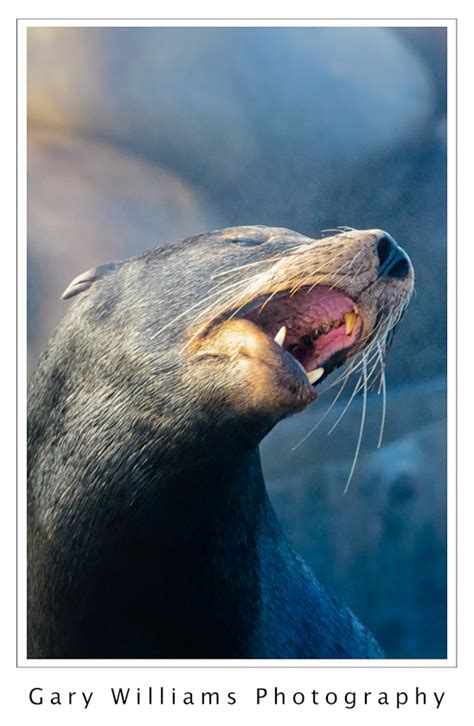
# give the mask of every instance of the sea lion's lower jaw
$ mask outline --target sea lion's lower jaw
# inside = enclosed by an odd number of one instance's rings
[[[212,385],[215,391],[213,401],[221,395],[221,402],[217,410],[239,420],[257,415],[275,424],[279,419],[302,410],[316,399],[316,392],[303,365],[263,330],[250,320],[239,318],[231,318],[217,326],[201,341],[198,349],[194,349],[190,374],[196,383],[195,387],[197,391],[203,390],[204,380],[208,391]]]

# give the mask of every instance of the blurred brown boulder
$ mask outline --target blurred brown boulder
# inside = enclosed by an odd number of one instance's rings
[[[317,208],[322,223],[337,210],[337,188],[356,175],[364,191],[367,185],[361,174],[365,165],[405,144],[419,141],[429,129],[435,106],[434,82],[423,63],[408,45],[387,28],[119,28],[56,28],[31,28],[28,35],[29,111],[31,122],[39,126],[65,128],[90,138],[106,140],[177,172],[184,179],[203,188],[234,224],[258,223],[299,228],[305,234]],[[358,203],[357,193],[339,224],[349,224]],[[392,188],[397,178],[385,175],[384,188]]]
[[[31,132],[29,136],[28,159],[28,299],[30,364],[33,364],[55,326],[64,314],[67,303],[60,301],[60,295],[73,277],[94,265],[139,253],[159,243],[182,238],[198,232],[222,226],[222,217],[203,197],[200,193],[171,173],[103,142],[92,141],[56,132]]]

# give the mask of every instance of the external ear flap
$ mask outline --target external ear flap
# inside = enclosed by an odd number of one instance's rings
[[[111,262],[92,268],[87,271],[82,273],[72,280],[70,284],[62,294],[61,298],[65,300],[75,296],[88,289],[96,280],[105,275],[119,266],[121,262]]]

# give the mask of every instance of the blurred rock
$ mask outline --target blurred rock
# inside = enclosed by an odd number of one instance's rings
[[[36,125],[58,126],[107,140],[177,171],[184,179],[202,186],[233,224],[259,223],[300,228],[305,233],[316,208],[323,219],[337,210],[342,218],[357,210],[357,196],[348,210],[337,207],[337,187],[355,176],[364,190],[369,186],[361,171],[366,162],[423,137],[430,124],[434,107],[433,81],[415,53],[389,29],[373,28],[31,28],[28,37],[30,122]],[[384,185],[392,184],[388,175]]]
[[[32,366],[58,321],[64,314],[67,304],[58,299],[73,277],[96,264],[125,257],[146,250],[161,242],[182,238],[198,232],[223,226],[223,218],[198,192],[171,173],[107,145],[61,134],[40,132],[29,134],[28,165],[28,268],[29,362]]]
[[[441,114],[445,114],[447,89],[447,31],[446,27],[419,27],[398,27],[393,29],[395,33],[405,40],[409,46],[415,49],[419,55],[424,61],[431,74],[434,79],[437,93],[437,106]]]

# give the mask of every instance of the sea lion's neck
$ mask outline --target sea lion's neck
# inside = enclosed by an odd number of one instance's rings
[[[69,656],[82,657],[83,652],[92,657],[137,657],[144,652],[156,657],[224,657],[230,652],[250,653],[250,645],[261,609],[259,541],[272,512],[266,493],[258,449],[249,447],[245,451],[215,450],[215,455],[186,452],[172,465],[163,454],[155,477],[151,477],[147,462],[146,489],[139,486],[143,477],[135,468],[128,482],[114,482],[122,491],[114,491],[114,506],[121,502],[120,508],[111,511],[105,497],[101,507],[95,499],[88,512],[87,498],[83,503],[81,525],[90,524],[81,533],[65,526],[56,541],[56,553],[52,558],[57,569],[42,586],[52,609],[60,642]],[[136,495],[126,495],[127,484]],[[108,635],[120,632],[120,639]]]
[[[261,466],[258,448],[247,448],[243,450],[222,450],[206,446],[206,453],[181,457],[180,461],[166,466],[158,478],[155,490],[152,496],[154,503],[154,517],[164,518],[168,521],[177,518],[182,525],[184,521],[193,532],[197,530],[204,536],[214,529],[222,529],[225,519],[230,517],[239,518],[244,527],[257,527],[269,506]],[[171,526],[168,530],[171,536],[179,535],[180,529],[172,531]]]

